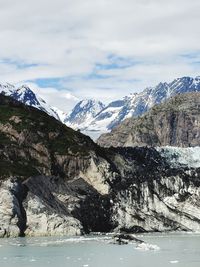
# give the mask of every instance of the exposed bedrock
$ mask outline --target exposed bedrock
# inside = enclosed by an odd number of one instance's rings
[[[43,235],[77,235],[91,232],[99,232],[120,231],[129,233],[147,231],[169,231],[173,230],[200,231],[200,169],[177,164],[177,167],[170,167],[168,158],[166,158],[153,148],[123,148],[119,149],[113,149],[109,154],[110,163],[105,175],[106,179],[101,184],[107,186],[105,193],[100,185],[96,188],[83,177],[78,176],[71,180],[67,180],[61,177],[45,176],[33,176],[24,181],[22,185],[20,181],[14,180],[8,180],[2,183],[0,196],[1,236],[16,236],[25,234],[30,236]],[[95,177],[99,180],[99,176],[93,176],[93,172],[87,173],[95,185]],[[104,167],[105,162],[99,161],[96,166],[95,170],[101,170],[102,163]],[[89,170],[94,167],[92,162],[89,168]],[[19,195],[15,192],[21,192]]]
[[[23,236],[26,228],[26,212],[24,208],[22,203],[25,198],[26,198],[27,194],[27,187],[18,180],[14,178],[5,181],[1,183],[0,192],[0,237],[8,237],[13,236],[11,237]]]

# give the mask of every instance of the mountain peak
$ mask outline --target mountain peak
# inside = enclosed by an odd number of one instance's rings
[[[100,108],[100,109],[104,107],[104,104],[102,102],[92,98],[90,99],[84,99],[80,101],[77,105],[78,105],[83,108],[87,107],[92,108],[92,107],[96,107]]]
[[[163,103],[165,101],[169,98],[179,94],[190,92],[200,92],[200,76],[193,78],[188,76],[184,76],[173,80],[172,82],[159,82],[156,86],[152,87],[148,87],[141,92],[138,93],[134,93],[124,97],[123,99],[114,101],[110,103],[95,115],[92,120],[87,120],[83,121],[78,127],[92,137],[94,137],[94,131],[95,133],[95,138],[99,136],[102,133],[108,132],[118,125],[127,118],[133,117],[141,115],[146,112],[152,107],[157,104]],[[76,112],[75,121],[78,116],[83,113],[79,106],[75,107]],[[70,126],[73,127],[73,122],[74,118],[72,115],[70,118]],[[85,106],[85,102],[81,103],[79,102],[77,105]]]
[[[4,84],[0,84],[0,93],[2,93],[8,96],[10,96],[14,99],[23,103],[29,106],[35,107],[36,108],[45,112],[51,116],[56,117],[54,118],[59,119],[59,117],[57,113],[41,98],[31,90],[29,86],[25,85],[23,85],[19,87],[15,87],[15,86],[8,83]]]
[[[103,110],[105,106],[102,102],[94,99],[84,99],[77,103],[75,107],[73,109],[69,114],[65,120],[65,123],[69,126],[76,128],[79,128],[91,122],[99,112]]]

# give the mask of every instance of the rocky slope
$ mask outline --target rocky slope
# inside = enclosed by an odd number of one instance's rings
[[[28,190],[28,195],[26,199],[28,222],[30,218],[31,226],[25,231],[31,234],[51,234],[50,228],[54,234],[60,231],[63,234],[69,232],[69,227],[63,227],[68,224],[79,225],[72,233],[80,233],[83,226],[85,231],[90,229],[99,230],[104,226],[104,217],[107,211],[103,212],[106,207],[101,207],[101,201],[107,201],[104,197],[108,192],[108,185],[105,181],[112,174],[106,170],[110,168],[110,163],[103,156],[100,148],[94,144],[90,138],[65,126],[57,120],[34,108],[26,106],[3,95],[0,95],[0,175],[2,182],[1,188],[5,193],[5,199],[2,200],[2,216],[8,216],[8,222],[15,218],[14,223],[20,226],[20,233],[24,231],[18,222],[18,213],[15,212],[15,207],[21,205],[22,199],[19,201],[14,197],[10,188],[15,187],[15,183],[11,186],[13,180],[8,181],[9,187],[7,184],[8,178],[17,177],[14,181],[21,181]],[[2,227],[4,235],[15,235],[16,231],[12,232],[8,224],[9,229]],[[4,214],[5,207],[4,204],[10,207],[9,215]],[[77,218],[81,217],[81,224],[78,219],[74,219],[73,212],[75,213]],[[87,206],[87,210],[82,214],[82,213]],[[93,208],[90,210],[90,204]]]
[[[102,146],[141,146],[164,146],[171,145],[169,146],[187,147],[200,145],[200,92],[192,93],[180,94],[170,99],[161,105],[157,105],[141,117],[127,119],[111,131],[111,133],[104,134],[98,139],[98,143]]]
[[[169,83],[160,83],[154,87],[149,87],[142,91],[142,92],[129,95],[120,100],[116,101],[110,103],[97,114],[91,121],[81,124],[78,128],[92,137],[96,140],[102,133],[109,132],[116,126],[126,119],[131,117],[135,117],[143,114],[155,105],[163,102],[167,99],[181,93],[194,92],[200,92],[200,77],[193,78],[191,77],[182,77],[176,79]],[[80,109],[77,115],[81,116],[82,111]],[[73,126],[73,120],[70,120],[71,126]]]
[[[172,164],[172,159],[176,158],[176,152],[170,153],[164,150],[160,151],[153,148],[119,148],[105,149],[98,146],[89,138],[65,126],[53,118],[38,110],[24,105],[7,97],[0,95],[0,227],[0,236],[37,235],[72,235],[96,231],[106,232],[116,230],[121,230],[129,232],[145,231],[188,230],[200,230],[200,193],[199,189],[200,181],[200,166],[197,161],[195,165],[189,165],[177,157],[177,162]]]

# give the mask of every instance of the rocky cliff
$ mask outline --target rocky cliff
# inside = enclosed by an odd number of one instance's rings
[[[26,106],[4,95],[0,95],[0,170],[1,188],[4,192],[1,204],[2,228],[2,235],[8,236],[11,235],[24,234],[26,228],[26,233],[31,235],[42,234],[65,234],[69,233],[74,234],[80,234],[82,230],[87,231],[101,231],[110,227],[106,217],[108,218],[108,202],[107,197],[109,189],[109,185],[106,181],[112,176],[112,171],[109,171],[111,164],[102,150],[88,137],[67,127],[57,120],[34,108]],[[17,208],[22,206],[23,201],[26,208],[26,216],[23,217],[23,222],[27,227],[21,227],[22,210]],[[16,197],[13,190],[16,186],[23,189],[20,194],[24,196],[19,199]],[[8,221],[16,227],[10,227]],[[25,189],[27,191],[26,198],[24,192]],[[8,214],[3,210],[9,210]]]
[[[117,147],[126,146],[148,146],[152,147],[159,146],[164,146],[171,145],[169,146],[187,147],[200,145],[200,93],[194,93],[180,94],[170,99],[166,102],[162,104],[154,106],[151,110],[140,117],[127,119],[111,131],[111,133],[103,134],[97,141],[99,145],[107,147],[112,146]]]
[[[39,235],[73,235],[96,231],[107,232],[117,230],[132,232],[143,231],[190,230],[200,230],[200,193],[199,189],[200,181],[200,164],[192,165],[185,163],[173,152],[144,147],[103,149],[92,142],[90,138],[72,130],[46,114],[33,108],[25,106],[4,96],[0,96],[0,132],[1,136],[0,149],[0,175],[1,179],[0,192],[0,236]],[[176,159],[176,164],[172,164],[172,160]]]

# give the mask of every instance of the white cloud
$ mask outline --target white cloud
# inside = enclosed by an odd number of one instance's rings
[[[199,27],[200,21],[200,0],[174,0],[89,0],[22,0],[18,1],[10,0],[0,0],[0,32],[1,36],[0,49],[0,82],[20,83],[36,79],[59,78],[62,82],[62,92],[55,88],[37,89],[44,98],[60,108],[65,106],[67,93],[72,103],[70,96],[74,94],[77,98],[96,97],[107,102],[134,91],[140,90],[147,85],[153,85],[160,81],[168,81],[176,77],[188,75],[194,76],[199,74],[200,69],[199,56],[200,31]],[[96,70],[96,64],[109,65],[109,55],[113,55],[117,58],[121,57],[128,61],[136,62],[126,67],[113,67]],[[180,55],[196,54],[196,58],[184,57]],[[101,80],[97,75],[102,75]]]

